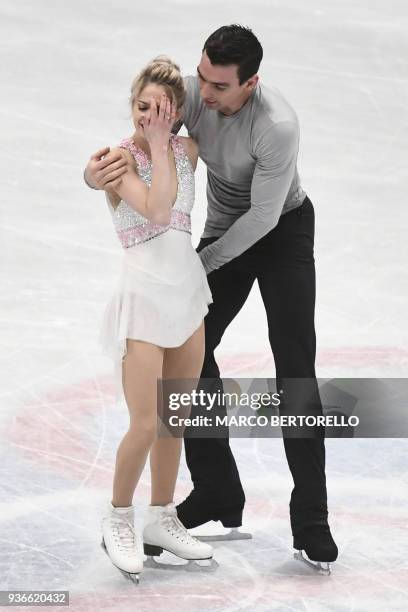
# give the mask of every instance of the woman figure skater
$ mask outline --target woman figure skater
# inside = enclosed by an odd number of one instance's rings
[[[120,179],[112,180],[107,196],[116,232],[124,249],[123,267],[119,285],[105,312],[101,337],[104,352],[112,357],[120,368],[124,395],[130,415],[129,427],[117,450],[112,499],[102,523],[102,544],[114,565],[135,580],[143,569],[143,556],[138,547],[134,526],[133,495],[149,453],[151,472],[151,504],[148,509],[143,532],[144,553],[157,556],[165,549],[186,560],[212,559],[212,547],[191,536],[177,517],[173,499],[181,451],[182,437],[157,437],[157,379],[199,379],[204,357],[204,319],[212,298],[203,266],[192,244],[190,214],[194,201],[194,170],[197,163],[198,147],[192,139],[171,134],[172,125],[180,116],[185,94],[183,81],[178,66],[165,56],[159,56],[146,66],[132,83],[130,100],[135,132],[119,144],[120,153],[127,160],[127,171]]]

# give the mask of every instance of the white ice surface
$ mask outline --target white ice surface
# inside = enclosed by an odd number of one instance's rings
[[[0,9],[1,84],[0,121],[1,144],[0,337],[1,456],[0,461],[0,589],[70,589],[72,610],[255,610],[338,611],[405,610],[407,606],[407,443],[402,440],[327,440],[327,473],[331,524],[341,552],[331,578],[316,576],[292,560],[288,508],[291,483],[280,440],[232,440],[247,496],[245,528],[253,530],[254,540],[215,545],[220,569],[212,576],[146,571],[139,589],[125,582],[98,548],[100,517],[110,493],[115,450],[126,425],[126,411],[113,407],[111,365],[100,356],[96,341],[103,308],[116,279],[121,253],[102,194],[86,189],[80,176],[90,153],[129,134],[131,128],[127,99],[130,82],[139,68],[155,55],[165,52],[180,62],[184,73],[194,73],[205,37],[221,24],[236,22],[251,26],[263,44],[265,55],[260,74],[265,83],[278,86],[296,109],[301,123],[300,174],[316,210],[318,376],[406,376],[408,359],[407,302],[407,227],[408,9],[404,0],[291,0],[204,2],[176,0],[153,3],[89,1],[3,0]],[[224,376],[273,376],[265,313],[256,287],[246,305],[226,333],[217,354]],[[197,200],[193,218],[195,243],[199,238],[205,217],[205,169],[201,163],[197,173]],[[139,522],[149,495],[147,471],[136,496]],[[189,474],[183,463],[176,496],[179,501],[190,491]]]

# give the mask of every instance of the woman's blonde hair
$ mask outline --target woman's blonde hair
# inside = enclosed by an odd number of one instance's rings
[[[168,57],[164,55],[161,55],[156,57],[147,64],[135,78],[132,83],[131,88],[130,104],[132,109],[138,96],[150,82],[163,86],[169,98],[177,104],[177,111],[183,106],[185,98],[185,91],[183,79],[180,70],[179,66]]]

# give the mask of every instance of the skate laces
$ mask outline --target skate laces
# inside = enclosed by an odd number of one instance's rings
[[[170,534],[180,540],[186,544],[194,544],[198,542],[187,530],[178,518],[176,512],[169,514],[163,516],[162,521],[163,525]]]
[[[115,541],[119,549],[126,551],[133,551],[137,548],[136,544],[137,544],[134,527],[132,523],[126,515],[122,516],[113,514],[110,520]]]

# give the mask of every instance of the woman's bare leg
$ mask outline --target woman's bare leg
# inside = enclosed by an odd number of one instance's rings
[[[152,485],[151,490],[151,505],[165,505],[173,501],[183,439],[170,437],[158,437],[151,448],[150,456],[151,478]],[[163,365],[163,379],[196,378],[198,382],[203,363],[205,350],[204,337],[204,325],[203,323],[181,347],[165,349]]]
[[[127,353],[123,361],[122,376],[124,393],[130,416],[129,428],[117,449],[112,504],[116,507],[126,507],[131,505],[135,489],[144,467],[150,449],[156,436],[157,424],[157,379],[162,377],[164,349],[153,344],[127,339]]]

